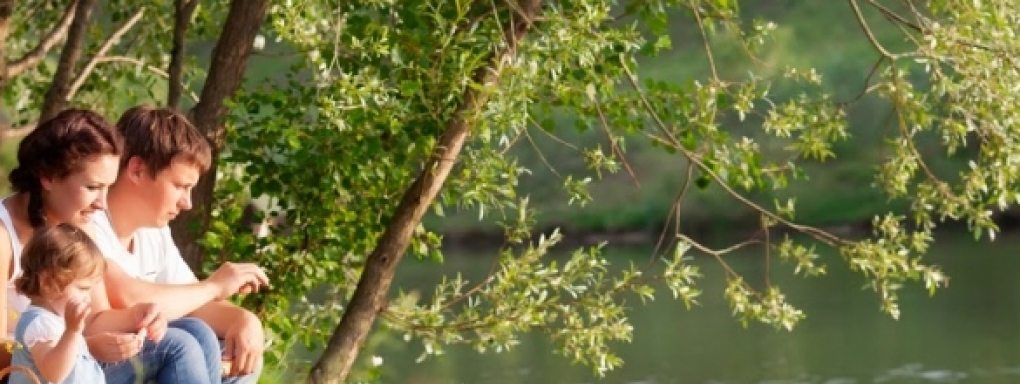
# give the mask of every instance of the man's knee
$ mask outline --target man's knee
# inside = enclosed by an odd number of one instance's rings
[[[159,343],[159,346],[165,349],[172,351],[189,350],[191,349],[198,350],[202,349],[200,342],[193,334],[183,329],[174,327],[169,327],[165,335]]]
[[[182,330],[190,334],[200,342],[204,344],[211,342],[217,338],[215,333],[209,325],[202,320],[197,318],[185,317],[168,322],[168,328],[174,328]]]

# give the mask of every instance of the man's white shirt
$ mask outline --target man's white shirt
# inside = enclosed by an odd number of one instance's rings
[[[198,281],[194,274],[185,262],[172,238],[169,227],[155,228],[140,228],[133,234],[133,252],[129,252],[120,242],[113,228],[109,217],[105,211],[98,211],[92,215],[92,221],[94,225],[94,239],[107,260],[113,260],[130,276],[150,282],[166,284],[186,284]]]

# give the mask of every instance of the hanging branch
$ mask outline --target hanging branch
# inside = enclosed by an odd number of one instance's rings
[[[5,82],[29,69],[33,68],[38,65],[50,50],[66,38],[70,27],[75,17],[78,1],[74,0],[69,3],[60,21],[47,35],[42,38],[37,46],[20,58],[9,62],[0,74],[0,87]],[[4,0],[4,4],[9,1],[13,3],[11,0]],[[4,35],[2,40],[6,40],[6,35]],[[5,34],[9,31],[4,30]]]
[[[88,62],[69,89],[65,100],[68,101],[73,97],[84,83],[101,59],[105,58],[107,53],[114,45],[120,41],[121,37],[136,24],[140,21],[144,12],[144,8],[140,8],[135,14],[108,38],[89,62]]]

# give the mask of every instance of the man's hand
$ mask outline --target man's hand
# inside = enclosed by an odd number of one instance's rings
[[[260,287],[269,285],[269,280],[266,274],[259,266],[249,263],[234,263],[226,262],[219,267],[215,272],[205,280],[220,289],[216,299],[225,299],[237,293],[248,293],[256,291]]]
[[[145,332],[140,334],[155,342],[159,342],[163,338],[167,331],[168,324],[166,319],[159,311],[157,307],[154,303],[140,303],[129,308],[134,314],[137,321],[137,328],[140,333],[143,329]],[[138,338],[138,342],[144,342],[144,339]]]
[[[110,333],[108,332],[86,337],[86,341],[90,352],[98,361],[106,363],[116,363],[132,357],[136,355],[141,351],[142,345],[138,340],[136,334],[124,333]]]
[[[224,356],[225,366],[229,366],[229,371],[225,373],[224,377],[232,377],[246,375],[254,372],[263,357],[265,346],[264,331],[260,321],[253,313],[245,311],[245,315],[229,328],[224,336]]]
[[[71,299],[66,302],[64,310],[64,318],[66,330],[75,333],[81,333],[85,327],[85,322],[91,311],[90,305],[87,301]]]

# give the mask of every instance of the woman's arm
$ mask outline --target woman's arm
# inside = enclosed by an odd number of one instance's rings
[[[104,284],[97,284],[91,292],[90,303],[92,314],[86,321],[84,334],[88,336],[103,333],[136,333],[143,329],[151,326],[162,317],[154,306],[135,305],[128,308],[118,309],[111,308]],[[153,330],[149,329],[150,335]]]
[[[12,321],[11,314],[8,309],[7,286],[10,282],[11,267],[13,259],[13,250],[10,245],[11,243],[11,237],[7,230],[6,226],[0,225],[0,284],[0,316],[0,347],[0,369],[10,366],[12,353],[15,346],[14,340],[7,340],[7,335],[8,323]]]

